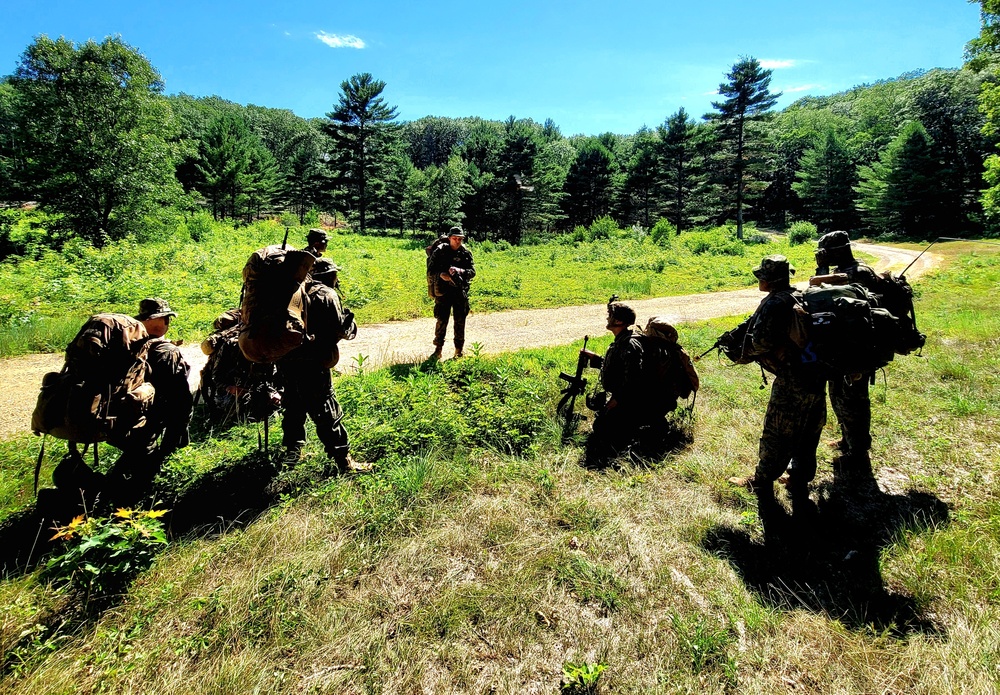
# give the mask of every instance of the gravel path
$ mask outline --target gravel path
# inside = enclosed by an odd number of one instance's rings
[[[500,353],[518,349],[566,344],[587,335],[600,336],[605,331],[606,304],[512,311],[470,315],[467,326],[467,346],[478,341],[484,353]],[[366,367],[376,368],[388,364],[419,361],[431,354],[434,319],[426,318],[409,321],[361,326],[357,340],[341,343],[340,370],[348,369],[364,354]],[[35,354],[0,360],[0,440],[27,431],[43,374],[61,369],[63,354]],[[641,322],[653,315],[666,317],[672,324],[751,313],[762,296],[756,288],[705,294],[676,296],[629,301]],[[884,246],[854,243],[857,250],[877,257],[876,269],[900,272],[917,256],[917,252]],[[206,360],[198,344],[181,346],[185,356],[192,367],[191,382],[193,390],[198,385],[199,373]],[[941,263],[941,256],[925,253],[906,274],[912,280]]]

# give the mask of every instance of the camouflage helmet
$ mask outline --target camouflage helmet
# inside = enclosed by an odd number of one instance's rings
[[[465,238],[465,234],[463,228],[459,225],[455,225],[450,228],[448,235],[449,237],[454,236]]]
[[[789,281],[791,275],[794,275],[795,269],[789,265],[787,258],[782,255],[775,254],[763,258],[760,264],[752,270],[753,274],[758,280],[772,282]]]
[[[621,324],[628,326],[634,324],[636,320],[636,315],[634,310],[626,304],[616,301],[607,303],[608,317]]]
[[[178,314],[171,309],[166,300],[158,297],[142,299],[139,305],[139,312],[135,318],[140,321],[159,318],[174,317]]]

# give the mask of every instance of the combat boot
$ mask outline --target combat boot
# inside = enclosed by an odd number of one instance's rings
[[[280,470],[291,468],[295,466],[304,458],[303,453],[303,449],[300,447],[290,447],[285,449],[279,460],[279,468]]]
[[[437,346],[432,354],[428,359],[433,360],[442,360],[442,347]]]
[[[755,494],[759,501],[766,502],[771,502],[775,501],[774,494],[773,482],[761,479],[756,474],[748,476],[735,476],[728,479],[730,484],[743,488]]]
[[[457,348],[455,349],[454,358],[457,358],[455,359],[461,358],[464,356],[463,349],[461,348]]]

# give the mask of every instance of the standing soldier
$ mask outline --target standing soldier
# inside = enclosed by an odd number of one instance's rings
[[[352,311],[344,309],[336,289],[338,268],[331,260],[321,258],[315,261],[307,283],[309,339],[278,362],[278,374],[284,385],[282,427],[285,465],[292,465],[300,460],[305,442],[305,422],[307,415],[313,420],[317,435],[333,465],[333,473],[363,469],[349,454],[348,434],[342,423],[343,412],[333,390],[331,369],[339,360],[338,342],[342,339],[352,340],[358,331]]]
[[[731,483],[750,488],[762,504],[774,502],[773,483],[783,472],[794,457],[795,462],[788,483],[788,490],[794,501],[808,499],[808,484],[816,473],[816,450],[826,418],[825,403],[825,381],[822,375],[805,372],[801,365],[799,350],[792,338],[795,302],[789,276],[795,272],[783,255],[773,255],[764,258],[753,272],[759,283],[759,290],[768,293],[751,317],[739,327],[720,339],[724,352],[737,363],[757,362],[774,376],[759,447],[759,461],[753,476],[730,478]],[[726,336],[745,334],[740,345],[726,344]]]
[[[436,321],[432,359],[441,359],[450,314],[454,313],[454,341],[456,358],[462,357],[465,340],[465,330],[466,318],[470,310],[468,295],[470,282],[476,276],[472,254],[463,243],[465,235],[460,225],[450,228],[447,245],[442,244],[432,252],[427,265],[428,280],[432,289],[435,303],[434,314]]]
[[[869,394],[869,383],[874,379],[874,372],[833,376],[829,382],[830,401],[841,427],[842,438],[837,445],[840,450],[840,456],[834,463],[834,478],[861,486],[877,486],[872,470],[869,452],[871,445],[871,406]],[[833,273],[846,275],[846,282],[859,284],[872,292],[879,292],[880,278],[872,268],[853,257],[849,235],[846,231],[833,231],[820,238],[815,255],[818,279]]]

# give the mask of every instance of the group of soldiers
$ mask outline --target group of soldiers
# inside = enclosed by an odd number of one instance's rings
[[[783,255],[765,257],[753,271],[765,298],[741,327],[742,344],[723,351],[737,362],[756,362],[774,375],[759,448],[759,462],[753,474],[729,480],[754,492],[763,503],[773,499],[775,480],[784,482],[793,501],[808,496],[808,487],[816,472],[816,451],[826,418],[826,388],[841,427],[840,454],[834,463],[835,478],[861,486],[875,486],[869,455],[871,411],[868,390],[871,373],[832,377],[797,367],[791,333],[794,305],[791,277],[795,272]],[[333,388],[331,369],[339,359],[338,341],[354,339],[358,329],[351,312],[345,309],[338,291],[338,266],[324,256],[329,242],[324,229],[309,230],[306,250],[316,258],[304,283],[308,302],[308,336],[304,342],[276,363],[274,372],[283,388],[282,465],[292,466],[302,459],[306,439],[305,420],[311,418],[328,460],[327,473],[334,474],[370,468],[352,458],[342,410]],[[615,338],[604,357],[585,350],[589,365],[601,369],[601,398],[587,401],[596,414],[588,449],[608,460],[633,446],[642,431],[663,422],[667,413],[677,407],[676,398],[652,398],[643,344],[635,327],[636,313],[628,306],[615,300],[608,305],[607,328]],[[148,418],[149,436],[135,438],[136,444],[125,451],[108,477],[115,479],[119,497],[130,501],[151,481],[165,457],[188,442],[187,428],[193,405],[188,383],[189,367],[176,345],[164,337],[176,312],[161,298],[143,299],[137,318],[154,341],[149,352],[150,378],[159,396]],[[453,316],[454,357],[463,357],[470,282],[477,273],[461,227],[455,226],[428,249],[427,278],[436,320],[431,359],[441,359],[449,320]],[[816,254],[817,274],[844,273],[850,282],[873,288],[878,278],[872,269],[854,258],[847,232],[835,231],[820,238]]]
[[[826,388],[843,436],[831,445],[840,450],[833,463],[834,481],[861,490],[877,490],[869,453],[871,445],[871,407],[868,388],[874,373],[831,374],[821,369],[803,368],[800,358],[801,349],[793,340],[796,304],[792,280],[795,270],[783,255],[766,256],[753,271],[760,291],[767,293],[755,311],[740,326],[719,339],[723,352],[737,363],[756,362],[773,377],[759,448],[759,461],[752,475],[730,478],[732,484],[750,489],[762,504],[774,502],[774,482],[783,482],[793,503],[807,500],[817,465],[817,449],[826,418]],[[615,301],[608,306],[607,328],[615,337],[604,358],[585,350],[592,366],[601,368],[601,385],[605,396],[592,406],[596,411],[588,446],[606,459],[636,446],[643,431],[651,425],[663,423],[664,410],[649,408],[651,382],[635,324],[636,313],[626,305]],[[849,235],[841,230],[820,237],[816,253],[816,277],[842,273],[841,281],[856,283],[874,292],[879,282],[874,269],[853,257]],[[740,336],[738,345],[726,345],[727,336]]]
[[[753,271],[760,291],[768,293],[740,332],[745,336],[740,347],[726,351],[739,362],[755,362],[774,375],[759,448],[759,461],[753,475],[733,478],[729,482],[749,488],[765,504],[773,501],[775,480],[784,483],[793,502],[807,500],[809,484],[815,476],[817,461],[816,452],[826,419],[826,391],[828,386],[831,404],[840,424],[842,438],[833,444],[840,452],[833,464],[834,481],[863,489],[877,489],[869,454],[871,443],[871,407],[868,389],[873,373],[828,374],[820,370],[804,369],[796,358],[799,351],[791,336],[795,307],[791,277],[796,272],[784,256],[767,256]],[[878,276],[872,268],[854,258],[847,232],[837,231],[821,236],[816,253],[817,276],[827,276],[831,271],[845,275],[847,282],[858,284],[870,290],[876,290]]]

